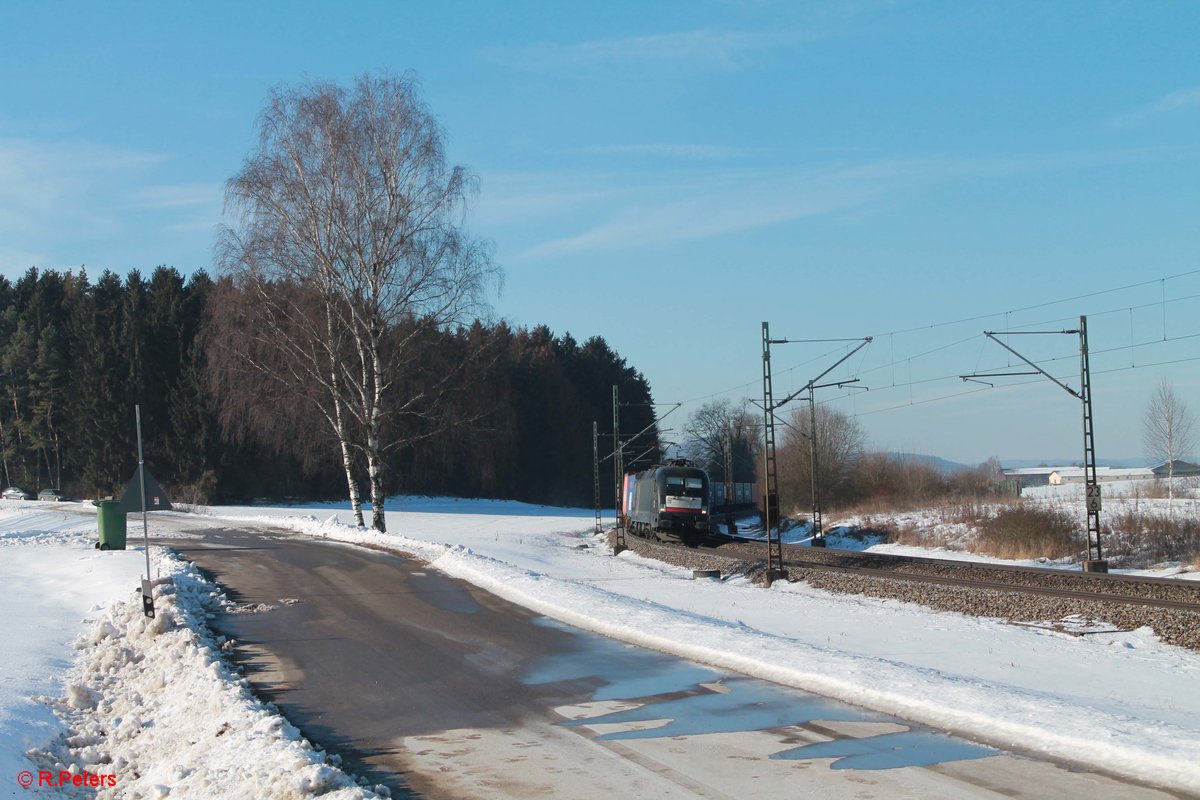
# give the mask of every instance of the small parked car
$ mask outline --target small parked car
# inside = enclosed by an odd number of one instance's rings
[[[65,493],[57,489],[49,488],[40,490],[36,498],[40,501],[62,502],[68,499]]]
[[[33,494],[19,487],[11,486],[0,492],[0,498],[16,500],[33,500]]]

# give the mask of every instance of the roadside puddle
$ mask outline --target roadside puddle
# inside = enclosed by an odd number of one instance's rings
[[[545,659],[522,678],[529,685],[579,681],[594,687],[590,702],[561,707],[562,726],[587,728],[597,741],[626,741],[789,729],[802,731],[807,743],[762,755],[774,760],[831,760],[831,769],[884,770],[998,756],[1000,751],[836,701],[757,679],[722,672],[675,657],[629,645],[542,619],[537,623],[577,634],[578,646],[570,652]],[[780,744],[793,744],[797,739],[786,736]]]
[[[806,745],[770,755],[772,759],[791,760],[804,760],[834,758],[831,769],[881,770],[932,765],[952,761],[970,760],[1000,755],[1001,751],[929,730],[917,729],[863,738],[839,738],[824,742]]]

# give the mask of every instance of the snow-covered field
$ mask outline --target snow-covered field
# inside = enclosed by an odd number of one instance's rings
[[[345,506],[211,508],[197,515],[154,514],[150,527],[237,521],[272,524],[302,535],[391,546],[420,556],[441,570],[558,620],[620,639],[961,733],[999,746],[1064,759],[1187,792],[1200,793],[1200,654],[1164,645],[1146,630],[1073,635],[992,620],[939,613],[900,603],[823,593],[801,584],[777,583],[768,591],[740,579],[693,581],[690,572],[624,553],[617,558],[592,531],[593,512],[491,502],[398,498],[388,516],[388,535],[354,529]],[[30,745],[46,747],[59,722],[29,695],[53,695],[71,727],[76,769],[113,774],[125,796],[153,796],[172,786],[172,797],[237,796],[235,791],[263,787],[264,773],[246,773],[253,762],[294,778],[287,790],[299,798],[337,787],[347,796],[358,793],[336,767],[296,738],[295,730],[256,702],[218,658],[220,646],[203,628],[203,610],[221,599],[181,562],[160,558],[155,568],[174,581],[158,588],[162,623],[144,624],[134,590],[142,553],[98,553],[90,548],[95,525],[85,509],[55,511],[15,502],[0,504],[0,575],[6,588],[42,584],[28,614],[57,615],[52,626],[5,623],[6,654],[0,657],[0,764],[11,787],[20,769],[38,770],[24,753]],[[202,703],[211,710],[190,720],[206,732],[204,749],[187,747],[187,713]],[[80,599],[60,609],[50,599],[69,590]],[[131,540],[140,535],[140,524],[130,518]],[[81,633],[82,650],[72,651],[70,642]],[[151,676],[133,687],[133,672]]]
[[[923,547],[901,544],[878,544],[869,548],[874,552],[1064,569],[1082,569],[1079,559],[1004,560],[971,552],[977,530],[964,520],[960,508],[951,506],[888,514],[887,522],[891,528],[918,531]],[[1118,528],[1128,525],[1131,520],[1170,519],[1200,521],[1200,501],[1194,479],[1177,479],[1174,499],[1152,496],[1153,483],[1148,481],[1118,481],[1102,484],[1103,498],[1102,521],[1110,525],[1116,519]],[[1200,565],[1176,561],[1154,563],[1144,568],[1122,567],[1128,553],[1139,551],[1138,543],[1123,533],[1119,542],[1106,526],[1103,542],[1107,558],[1118,552],[1110,571],[1116,573],[1200,581]],[[1032,506],[1056,510],[1078,521],[1078,535],[1082,538],[1085,525],[1084,486],[1079,484],[1025,488],[1021,501]],[[868,516],[845,515],[828,519],[830,546],[860,549],[855,540],[837,541],[837,525],[849,528],[872,527],[878,520]],[[994,510],[996,505],[981,504],[970,507],[974,511]],[[804,538],[804,529],[798,529],[792,539]]]

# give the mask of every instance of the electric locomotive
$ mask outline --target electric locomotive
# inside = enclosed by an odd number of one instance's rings
[[[677,463],[625,474],[623,491],[624,523],[627,531],[639,536],[667,541],[677,541],[692,547],[698,546],[708,538],[710,529],[709,510],[709,480],[703,469]]]

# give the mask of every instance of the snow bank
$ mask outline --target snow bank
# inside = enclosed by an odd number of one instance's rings
[[[98,798],[261,798],[325,798],[352,800],[381,796],[356,785],[337,765],[337,758],[316,749],[274,709],[259,702],[221,653],[225,643],[209,632],[204,616],[225,601],[220,592],[189,565],[168,554],[155,553],[156,571],[165,576],[155,581],[156,618],[143,616],[140,590],[106,608],[77,640],[78,658],[67,674],[65,697],[41,698],[63,717],[73,734],[32,755],[43,785],[60,785],[60,777],[93,786]]]
[[[61,692],[62,678],[75,655],[70,642],[83,627],[81,619],[135,587],[145,558],[135,551],[101,553],[91,548],[95,535],[95,521],[32,504],[0,501],[0,586],[4,591],[5,608],[0,617],[0,748],[0,798],[8,788],[25,794],[15,783],[20,772],[34,767],[24,753],[53,739],[63,731],[62,723],[45,704],[32,701],[34,696]]]

